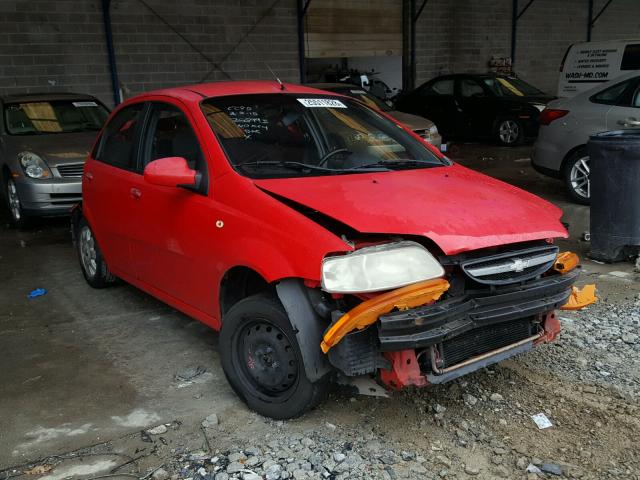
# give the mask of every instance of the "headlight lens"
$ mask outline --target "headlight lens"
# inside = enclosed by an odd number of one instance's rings
[[[48,178],[52,175],[44,160],[34,153],[29,151],[25,151],[18,154],[18,159],[26,175],[31,178],[41,179],[42,178]]]
[[[444,273],[444,269],[434,257],[423,247],[418,243],[406,241],[377,246],[366,247],[345,255],[325,258],[322,265],[322,286],[325,291],[332,293],[359,293],[381,291],[393,289],[421,281],[442,277]]]
[[[438,134],[438,130],[435,124],[429,128],[429,133],[432,135]]]

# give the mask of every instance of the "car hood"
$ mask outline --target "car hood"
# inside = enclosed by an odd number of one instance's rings
[[[414,131],[419,130],[427,130],[435,124],[433,122],[423,117],[415,115],[394,110],[385,112],[387,114]]]
[[[85,161],[98,133],[97,131],[81,132],[42,135],[22,135],[6,136],[5,138],[10,147],[16,154],[23,151],[30,151],[35,153],[45,160],[49,166],[54,166],[63,164],[84,162]]]
[[[567,233],[560,221],[562,211],[555,206],[525,191],[457,165],[447,167],[329,176],[255,180],[255,184],[261,189],[318,211],[363,233],[425,236],[432,240],[448,255],[481,248],[540,239],[567,237]]]

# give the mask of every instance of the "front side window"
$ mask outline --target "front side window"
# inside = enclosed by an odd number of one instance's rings
[[[136,140],[140,123],[142,119],[143,104],[136,104],[124,108],[115,115],[108,124],[102,136],[96,159],[113,166],[133,171],[136,167],[136,154],[137,156]]]
[[[51,101],[42,101],[11,103],[5,104],[5,123],[7,132],[11,135],[36,135],[96,131],[100,130],[107,118],[108,112],[104,106],[95,101],[79,100],[53,100]]]
[[[422,143],[398,126],[360,103],[347,98],[312,95],[269,94],[227,96],[207,99],[202,104],[202,110],[234,168],[243,175],[255,178],[268,178],[355,173],[374,170],[385,171],[398,169],[443,166],[446,162],[437,156]]]
[[[473,79],[461,79],[460,82],[460,93],[462,97],[470,98],[471,97],[480,97],[485,96],[484,88]]]
[[[147,152],[144,156],[143,165],[158,159],[168,157],[184,157],[191,169],[198,170],[204,160],[201,148],[194,131],[184,113],[176,107],[168,104],[154,104],[148,130],[149,134],[149,142],[147,148]]]

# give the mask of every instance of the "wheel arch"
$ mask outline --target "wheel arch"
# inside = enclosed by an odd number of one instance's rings
[[[560,170],[561,174],[564,174],[566,166],[569,160],[575,153],[581,149],[585,148],[586,150],[587,145],[585,144],[581,144],[574,147],[567,152],[563,158]]]

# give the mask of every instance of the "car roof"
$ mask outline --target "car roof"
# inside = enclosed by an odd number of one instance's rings
[[[235,95],[258,94],[321,94],[325,93],[318,89],[306,86],[290,83],[280,83],[275,80],[270,81],[226,81],[182,86],[152,91],[133,97],[126,102],[128,103],[134,101],[143,99],[148,96],[160,95],[161,96],[168,96],[181,99],[187,101],[194,101],[194,93],[199,97],[198,101],[205,98]]]
[[[60,92],[50,93],[42,92],[40,93],[29,93],[5,95],[0,98],[4,103],[44,101],[69,100],[97,100],[96,98],[90,95],[67,92]]]

